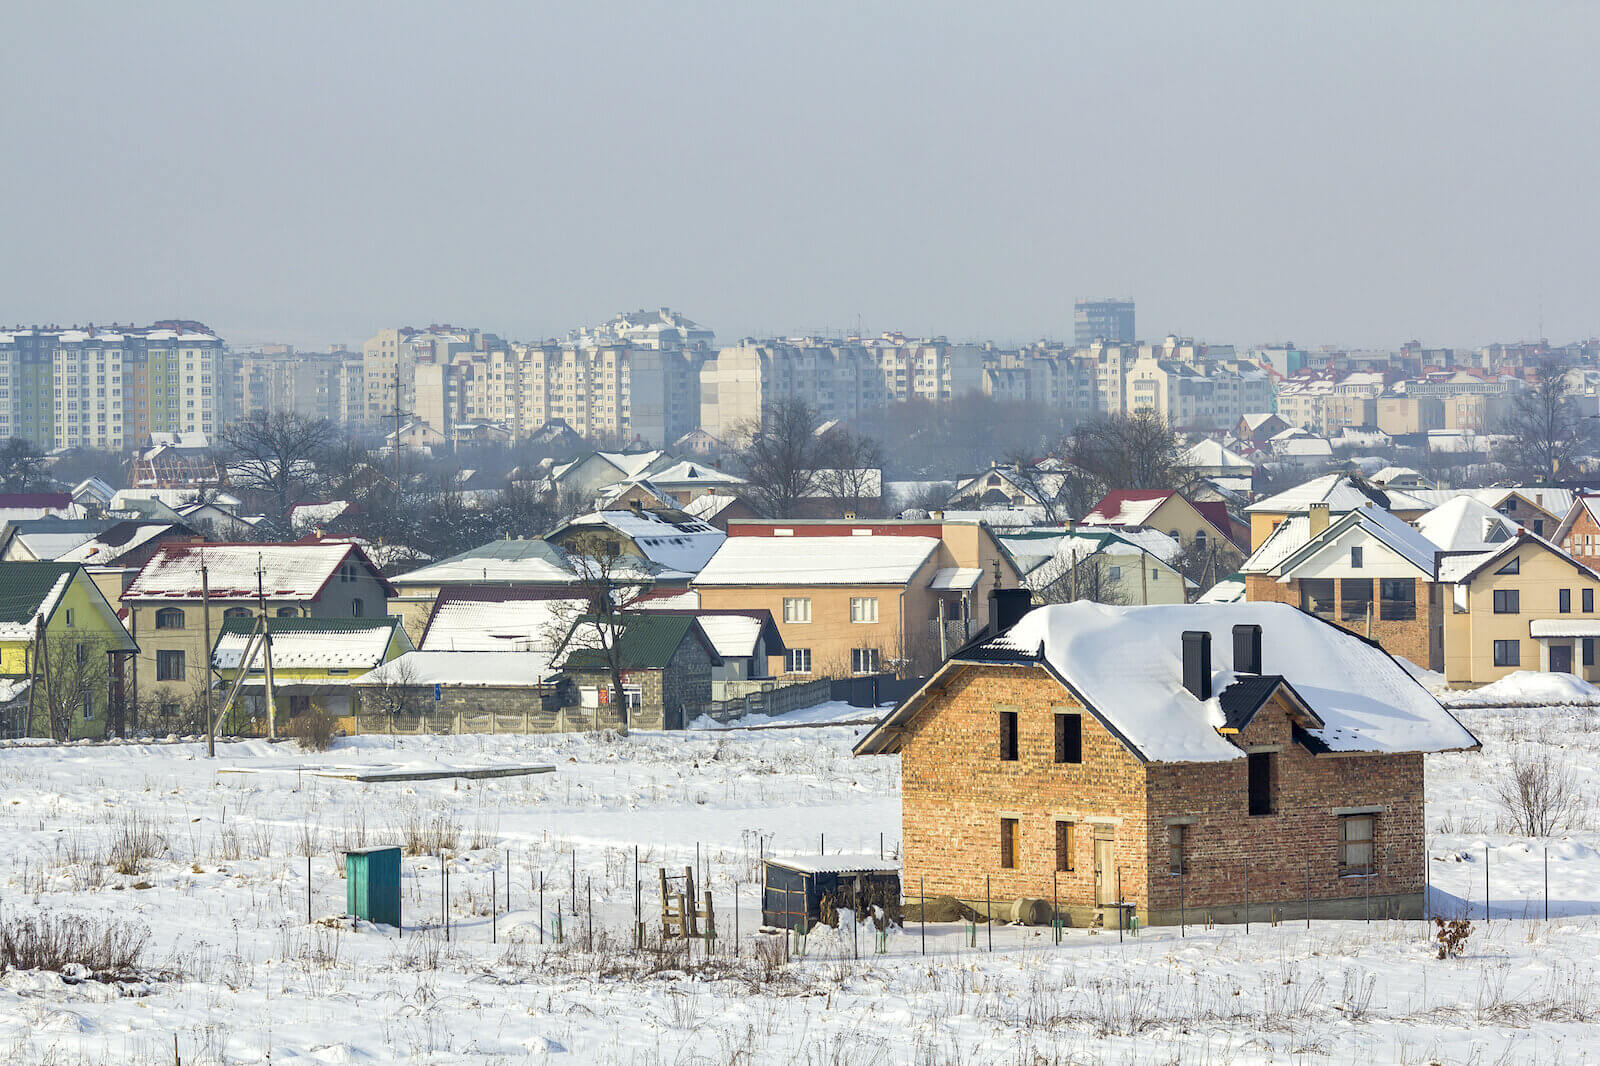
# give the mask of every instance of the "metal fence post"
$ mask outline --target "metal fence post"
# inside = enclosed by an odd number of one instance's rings
[[[1249,865],[1247,859],[1244,864],[1244,879],[1243,879],[1245,932],[1248,934],[1250,930],[1250,921],[1249,898],[1248,887],[1249,889]]]
[[[1489,872],[1490,856],[1490,848],[1486,843],[1485,848],[1485,922],[1487,925],[1491,918],[1490,876]]]
[[[921,954],[926,955],[926,908],[925,877],[919,875],[919,886],[920,906],[919,910],[920,918]]]

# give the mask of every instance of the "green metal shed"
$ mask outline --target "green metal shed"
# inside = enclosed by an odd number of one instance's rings
[[[392,925],[399,929],[401,922],[401,848],[392,846],[357,849],[346,852],[347,910],[351,916],[378,924]]]

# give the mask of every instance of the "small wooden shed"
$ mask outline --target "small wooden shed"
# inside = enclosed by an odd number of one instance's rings
[[[764,859],[763,924],[769,927],[807,931],[823,920],[825,908],[829,915],[844,907],[861,914],[874,905],[882,907],[891,915],[898,914],[901,901],[900,863],[872,856],[838,854],[830,855],[772,858]]]

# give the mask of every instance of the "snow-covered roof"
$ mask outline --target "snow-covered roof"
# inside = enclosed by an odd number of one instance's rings
[[[1273,446],[1274,453],[1286,457],[1332,457],[1332,444],[1325,438],[1309,436],[1301,436],[1281,441],[1274,439]]]
[[[1430,581],[1435,576],[1438,547],[1420,532],[1388,511],[1370,503],[1346,513],[1331,522],[1321,534],[1310,536],[1309,516],[1295,515],[1279,525],[1241,567],[1240,573],[1265,573],[1283,577],[1315,554],[1320,547],[1330,544],[1356,529],[1383,545],[1400,558],[1425,573]]]
[[[982,522],[995,529],[1014,529],[1027,528],[1045,523],[1049,520],[1046,509],[1037,503],[972,509],[946,508],[937,511],[945,522]]]
[[[574,517],[565,528],[603,525],[615,530],[634,544],[642,554],[652,562],[673,571],[692,574],[700,570],[726,538],[725,532],[696,519],[672,520],[649,510],[604,510]]]
[[[561,642],[572,623],[585,609],[585,601],[577,598],[457,598],[447,593],[442,595],[431,616],[422,641],[422,651],[551,651]]]
[[[1392,510],[1427,510],[1430,506],[1411,494],[1397,490],[1381,490],[1358,481],[1347,474],[1335,473],[1315,478],[1254,503],[1245,509],[1249,513],[1289,514],[1307,511],[1312,503],[1329,503],[1330,513],[1341,513],[1363,506],[1369,501]]]
[[[1535,619],[1530,621],[1529,628],[1530,636],[1535,638],[1548,637],[1600,637],[1600,619],[1562,618],[1553,619]]]
[[[297,504],[290,508],[289,517],[292,527],[301,531],[325,524],[342,515],[352,507],[351,502],[345,499],[316,503]]]
[[[1371,475],[1370,480],[1381,485],[1396,479],[1413,479],[1422,477],[1420,472],[1412,468],[1401,466],[1390,465],[1384,467]]]
[[[696,616],[702,630],[715,648],[718,655],[724,658],[747,658],[754,654],[756,642],[764,627],[762,619],[749,615],[704,613]]]
[[[458,687],[533,686],[554,680],[560,673],[550,665],[550,654],[541,652],[489,651],[414,651],[406,653],[355,679],[353,683],[360,685],[377,685],[392,683],[422,686],[438,684]]]
[[[391,579],[397,587],[421,587],[454,584],[522,584],[571,585],[579,580],[565,553],[560,549],[538,538],[524,539],[517,538],[494,541]]]
[[[1246,596],[1246,583],[1243,577],[1238,575],[1232,575],[1219,581],[1210,589],[1200,595],[1195,602],[1199,604],[1227,604],[1243,602]]]
[[[390,617],[357,619],[273,618],[268,620],[272,664],[275,669],[369,670],[382,661],[397,632],[398,618]],[[239,669],[257,618],[228,619],[218,636],[213,651],[213,664],[218,670]],[[410,649],[410,643],[402,627],[398,631],[403,648]],[[264,668],[265,656],[257,654],[254,669]]]
[[[40,622],[47,624],[71,583],[77,567],[60,565],[49,562],[0,562],[0,573],[9,579],[15,574],[27,574],[30,589],[19,597],[15,587],[23,583],[7,580],[6,599],[0,602],[0,642],[26,642],[35,640]]]
[[[961,568],[951,567],[938,569],[930,580],[928,587],[933,590],[946,591],[958,590],[969,591],[975,588],[983,576],[982,568]]]
[[[764,860],[770,865],[774,865],[804,873],[890,872],[899,870],[901,866],[899,862],[883,859],[876,855],[840,854],[807,856],[769,856]]]
[[[1253,432],[1268,421],[1272,419],[1282,417],[1272,412],[1251,412],[1241,415],[1242,419],[1249,431]]]
[[[728,507],[740,499],[736,496],[711,492],[696,497],[682,508],[685,513],[706,522],[715,517]]]
[[[747,483],[744,479],[717,469],[704,463],[685,460],[644,475],[654,484],[666,486],[725,485],[742,485]]]
[[[1256,603],[1114,607],[1081,601],[1033,609],[1008,631],[948,662],[919,692],[896,708],[857,745],[857,754],[897,750],[897,727],[916,712],[946,671],[983,663],[1038,663],[1066,683],[1133,753],[1152,762],[1205,762],[1241,759],[1246,752],[1218,731],[1227,724],[1219,697],[1238,679],[1255,677],[1234,672],[1232,628],[1236,625],[1260,626],[1264,676],[1281,675],[1322,726],[1300,728],[1306,745],[1315,751],[1405,753],[1442,752],[1476,748],[1479,742],[1385,651],[1360,637],[1284,603]],[[1212,665],[1211,698],[1201,702],[1183,685],[1182,638],[1185,632],[1209,633]]]
[[[110,508],[114,510],[126,509],[131,501],[156,500],[176,510],[197,501],[201,490],[185,488],[125,488],[117,491],[110,502]],[[239,498],[227,493],[216,493],[210,501],[226,508],[238,507],[243,503]]]
[[[1119,490],[1107,494],[1081,521],[1086,525],[1108,525],[1141,526],[1146,525],[1150,518],[1173,493],[1169,490]]]
[[[1431,507],[1439,506],[1461,496],[1469,496],[1492,508],[1500,508],[1514,493],[1529,503],[1559,518],[1565,517],[1579,496],[1572,490],[1554,487],[1536,486],[1495,487],[1468,489],[1422,489],[1408,490],[1404,493]]]
[[[815,536],[793,537],[736,536],[727,538],[694,580],[695,586],[905,585],[941,544],[937,538],[894,536]]]
[[[1488,551],[1442,558],[1440,563],[1439,578],[1440,582],[1458,583],[1467,581],[1512,554],[1523,545],[1535,544],[1556,555],[1593,580],[1600,580],[1600,573],[1576,559],[1545,538],[1521,528],[1515,537]]]
[[[120,522],[109,529],[57,556],[59,560],[83,563],[87,565],[102,565],[111,563],[146,544],[153,539],[180,527],[175,527],[172,523],[158,522],[149,523],[135,522]]]
[[[123,603],[145,599],[199,599],[202,591],[201,565],[205,565],[211,600],[255,600],[258,593],[258,571],[264,571],[259,586],[268,600],[313,600],[336,575],[339,566],[353,554],[366,561],[359,548],[347,541],[325,541],[313,544],[231,544],[169,543],[161,545],[123,593]]]
[[[1193,467],[1212,469],[1227,469],[1250,470],[1254,465],[1248,460],[1223,446],[1219,441],[1204,439],[1194,444],[1182,454],[1182,461]]]
[[[1440,549],[1451,552],[1488,550],[1515,535],[1516,524],[1473,495],[1460,495],[1432,509],[1417,520],[1417,529]]]

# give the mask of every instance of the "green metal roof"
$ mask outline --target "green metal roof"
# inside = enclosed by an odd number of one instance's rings
[[[41,605],[63,574],[70,575],[79,569],[78,564],[73,563],[0,561],[0,622],[30,623],[39,610]]]
[[[625,624],[619,639],[619,656],[622,670],[665,668],[687,635],[697,630],[695,619],[689,615],[665,615],[631,614],[625,617]],[[610,670],[607,655],[603,649],[575,648],[568,654],[564,668],[571,671],[598,672]],[[595,633],[592,625],[595,615],[582,617],[574,628],[582,627],[588,635]],[[715,658],[715,652],[704,639],[703,635],[696,632],[696,638],[707,644],[707,651]]]

